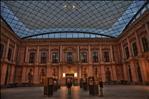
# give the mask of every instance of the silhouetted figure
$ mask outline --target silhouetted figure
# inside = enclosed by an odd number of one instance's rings
[[[94,84],[94,78],[92,77],[90,78],[89,79],[89,95],[95,95]]]
[[[95,79],[94,82],[94,91],[96,96],[100,94],[99,93],[98,87],[99,83],[98,79]]]
[[[83,81],[83,88],[86,92],[87,90],[87,78],[84,78]]]
[[[81,77],[80,82],[80,88],[83,88],[83,79]]]
[[[53,96],[53,78],[48,78],[48,94],[49,98],[51,96]]]
[[[31,87],[33,80],[33,78],[32,69],[31,68],[28,74],[28,82]]]
[[[102,79],[99,83],[100,87],[100,95],[102,98],[103,94],[103,84]]]
[[[66,85],[68,89],[68,95],[71,95],[71,92],[72,82],[70,78],[68,78],[66,82]]]
[[[47,77],[45,77],[43,78],[44,86],[44,95],[48,95],[48,81]]]

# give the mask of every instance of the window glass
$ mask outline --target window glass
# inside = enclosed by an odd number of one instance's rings
[[[29,58],[29,63],[34,63],[35,61],[35,52],[31,52]]]

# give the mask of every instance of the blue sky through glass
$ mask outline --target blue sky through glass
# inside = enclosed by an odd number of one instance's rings
[[[67,31],[82,31],[82,33],[85,32],[90,32],[108,35],[116,37],[123,31],[125,27],[132,18],[142,6],[145,2],[146,1],[133,1],[132,3],[117,21],[113,24],[111,28],[105,30],[98,28],[100,29],[94,28],[60,28],[54,27],[56,28],[40,29],[30,29],[25,26],[15,15],[11,10],[9,7],[8,8],[4,2],[1,2],[1,14],[4,20],[9,24],[16,34],[22,38],[23,37],[29,36],[31,35],[45,33],[50,32]],[[78,33],[78,35],[77,32],[75,33],[70,33],[48,34],[35,37],[33,38],[89,38],[99,37],[101,37],[93,34],[84,34]]]

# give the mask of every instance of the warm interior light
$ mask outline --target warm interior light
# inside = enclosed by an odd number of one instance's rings
[[[63,75],[64,78],[66,76],[64,72]]]
[[[77,77],[77,73],[74,73],[74,77]]]

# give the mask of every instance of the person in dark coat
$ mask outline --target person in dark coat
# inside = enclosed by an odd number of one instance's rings
[[[83,88],[86,92],[87,90],[87,78],[84,78],[83,81]]]
[[[101,79],[99,83],[100,87],[100,95],[102,98],[103,94],[103,83]]]
[[[71,95],[71,93],[72,81],[70,78],[68,78],[66,84],[66,85],[68,89],[68,95]]]
[[[53,96],[53,78],[49,78],[48,81],[48,95],[49,97]]]
[[[44,84],[44,95],[48,95],[48,81],[47,77],[45,77],[43,78]]]
[[[95,79],[94,82],[94,91],[96,96],[100,95],[99,94],[99,92],[98,87],[99,83],[98,79]]]
[[[89,80],[89,95],[93,95],[92,96],[95,94],[94,89],[94,81],[93,77],[90,77]]]
[[[80,82],[80,88],[84,87],[83,86],[83,79],[81,77]]]
[[[33,78],[32,69],[31,68],[28,74],[28,82],[31,87],[33,80]]]

